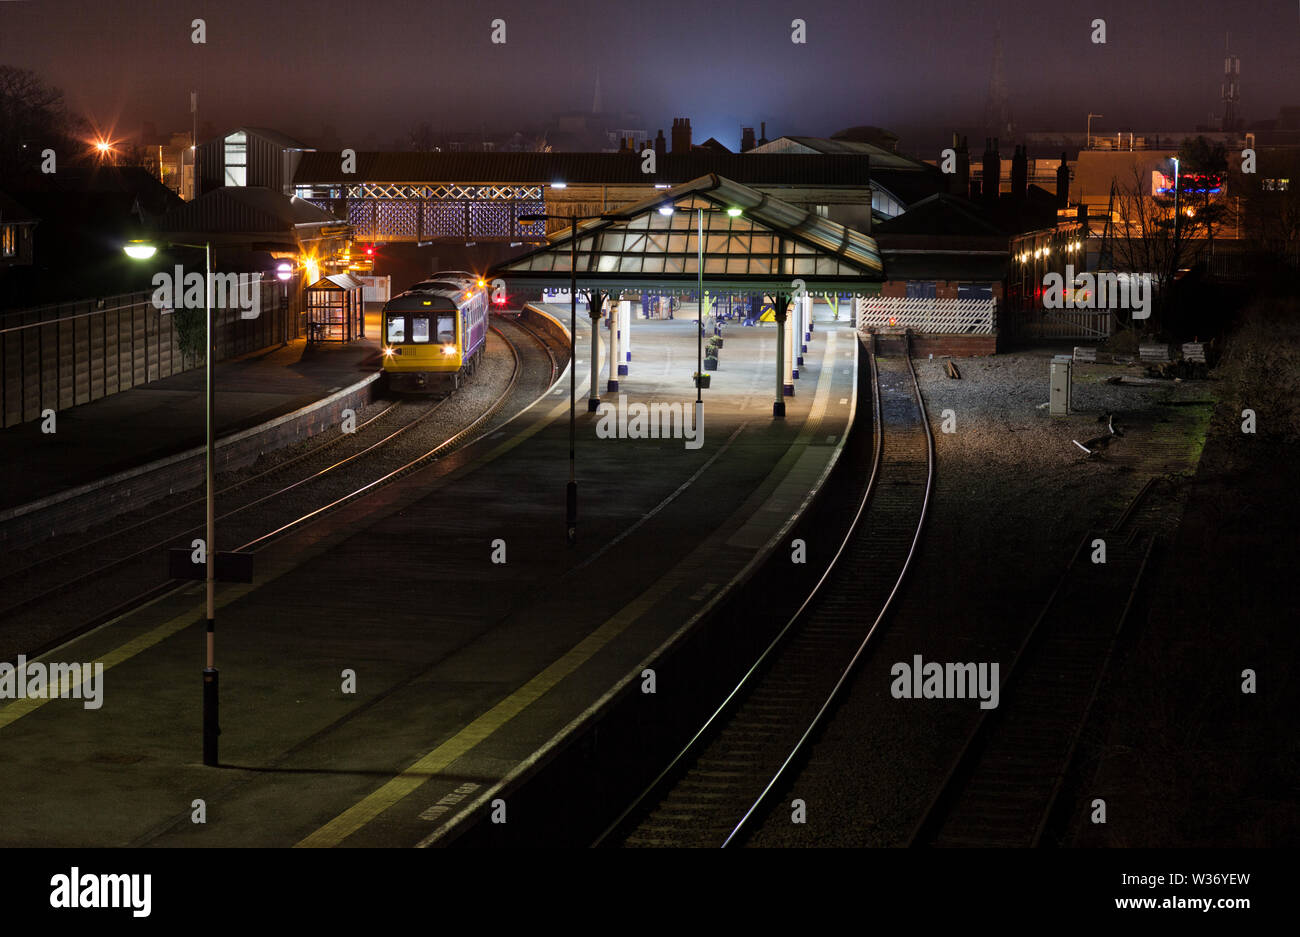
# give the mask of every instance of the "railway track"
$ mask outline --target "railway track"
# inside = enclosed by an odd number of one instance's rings
[[[597,840],[596,845],[654,846],[722,846],[742,843],[790,776],[847,686],[905,579],[924,526],[934,478],[934,445],[911,358],[879,358],[868,349],[871,372],[875,438],[872,470],[847,533],[823,574],[797,611],[732,691],[669,765]]]
[[[410,431],[424,424],[453,399],[393,404],[357,428],[370,430],[366,437],[352,442],[356,452],[321,464],[318,456],[353,434],[337,438],[221,490],[242,494],[239,505],[218,515],[224,542],[237,544],[235,552],[256,551],[293,530],[396,479],[424,467],[477,439],[484,427],[514,398],[528,357],[539,361],[544,352],[549,370],[544,386],[554,383],[557,360],[545,341],[520,322],[511,322],[503,328],[492,327],[511,350],[513,362],[507,385],[473,421],[432,447]],[[48,560],[30,564],[0,579],[0,592],[12,600],[0,612],[0,627],[12,632],[37,625],[37,633],[47,635],[26,652],[39,653],[159,597],[186,586],[162,579],[166,548],[189,545],[189,537],[202,532],[202,526],[189,523],[184,514],[200,501],[171,508],[143,521],[67,549]],[[290,481],[275,481],[288,467],[306,462],[309,469]],[[56,620],[75,622],[52,632],[39,624]],[[395,430],[385,417],[400,416]],[[123,546],[124,535],[137,538]],[[518,331],[513,342],[505,331]],[[118,556],[104,556],[115,546]],[[163,532],[170,521],[171,533]]]
[[[1063,792],[1068,786],[1085,731],[1122,630],[1133,607],[1158,538],[1147,526],[1161,527],[1173,509],[1161,480],[1153,477],[1140,489],[1111,529],[1087,531],[1003,676],[998,708],[982,712],[956,760],[908,840],[912,847],[1032,847],[1050,845],[1063,817]],[[1099,541],[1105,545],[1105,562],[1097,562]]]

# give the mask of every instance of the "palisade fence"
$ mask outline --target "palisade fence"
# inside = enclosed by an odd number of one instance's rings
[[[154,307],[151,290],[0,314],[0,426],[7,427],[39,418],[45,409],[60,411],[204,365],[203,339],[200,333],[197,354],[183,357],[174,312]],[[256,319],[241,319],[241,309],[227,306],[214,309],[216,361],[252,352],[299,337],[302,329],[296,296],[285,299],[283,285],[273,280],[261,280],[260,313]],[[203,311],[198,309],[198,329],[203,330]]]
[[[991,334],[996,328],[996,308],[994,299],[941,299],[937,298],[872,296],[857,298],[858,329],[910,328],[919,334]]]

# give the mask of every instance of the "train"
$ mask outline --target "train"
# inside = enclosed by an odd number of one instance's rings
[[[382,360],[388,389],[401,393],[436,393],[453,391],[476,370],[483,357],[487,333],[488,291],[484,280],[464,271],[447,271],[435,274],[388,301],[381,312],[384,342]]]

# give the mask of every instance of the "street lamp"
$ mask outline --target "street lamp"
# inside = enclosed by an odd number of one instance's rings
[[[1091,133],[1090,129],[1091,123],[1091,119],[1104,117],[1104,115],[1090,112],[1087,116],[1087,134],[1086,149],[1091,149]]]
[[[203,755],[205,765],[214,766],[218,765],[218,672],[215,666],[215,513],[214,364],[215,354],[211,280],[211,243],[196,244],[176,242],[164,242],[171,246],[203,249],[205,253],[205,312],[207,349],[205,367],[206,409],[206,490],[205,551],[206,617],[206,661],[203,677]],[[131,259],[146,260],[155,256],[158,246],[147,241],[137,240],[124,245],[124,251]]]
[[[1174,203],[1174,245],[1175,257],[1177,257],[1180,231],[1180,159],[1176,156],[1171,158],[1175,168]]]

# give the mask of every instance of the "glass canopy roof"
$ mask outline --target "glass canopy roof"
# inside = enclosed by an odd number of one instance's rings
[[[668,190],[619,211],[579,224],[576,251],[579,285],[589,287],[608,286],[690,289],[699,278],[699,209],[704,211],[703,275],[706,287],[789,292],[798,289],[797,278],[810,290],[823,286],[852,291],[883,280],[883,268],[875,240],[820,215],[712,174]],[[545,246],[493,268],[488,275],[547,285],[568,285],[571,272],[571,232],[565,227]]]

